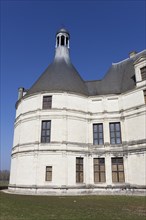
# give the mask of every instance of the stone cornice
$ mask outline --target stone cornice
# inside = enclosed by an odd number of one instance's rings
[[[50,117],[60,117],[62,118],[66,116],[67,118],[72,117],[80,119],[90,120],[94,120],[94,116],[96,120],[100,115],[100,121],[105,119],[106,118],[108,120],[113,119],[113,118],[121,120],[127,117],[133,116],[137,116],[137,114],[144,114],[146,111],[146,105],[139,105],[141,106],[136,106],[132,108],[127,108],[129,109],[111,112],[106,111],[94,113],[82,111],[77,110],[73,109],[61,108],[53,108],[49,110],[45,110],[39,109],[32,111],[26,112],[22,114],[19,115],[15,120],[15,125],[19,122],[25,120],[30,120],[43,117],[46,117],[40,113],[47,113],[46,115],[47,117],[49,112]],[[30,116],[30,117],[23,119],[20,118],[25,116]],[[129,112],[137,110],[136,111],[138,112],[131,113]],[[69,113],[73,113],[77,115],[69,115]],[[131,114],[125,115],[126,111],[128,114],[128,112]],[[110,116],[114,114],[116,114],[116,116]],[[142,110],[143,107],[144,109],[143,111],[140,111],[140,109]],[[61,112],[60,113],[60,114],[57,113]],[[51,112],[52,114],[52,115],[50,114]],[[138,109],[139,111],[137,111]]]
[[[34,142],[25,144],[17,145],[12,149],[12,156],[16,154],[25,153],[30,153],[49,152],[60,152],[58,153],[65,152],[77,153],[86,154],[97,154],[101,155],[106,154],[121,154],[126,155],[130,153],[141,153],[146,151],[146,139],[142,139],[144,140],[141,140],[125,142],[123,144],[117,145],[110,145],[109,143],[105,143],[105,145],[99,146],[100,145],[87,144],[71,142],[52,142],[47,144],[43,144],[38,142]],[[46,145],[46,150],[45,148]]]

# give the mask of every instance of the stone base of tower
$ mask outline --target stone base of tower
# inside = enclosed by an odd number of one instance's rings
[[[32,186],[15,186],[9,185],[8,192],[11,193],[18,194],[37,195],[54,195],[58,196],[65,195],[106,195],[141,195],[146,196],[146,186],[135,186],[125,185],[117,186],[97,187],[92,186],[74,187],[54,187],[54,188],[39,186],[40,187]]]

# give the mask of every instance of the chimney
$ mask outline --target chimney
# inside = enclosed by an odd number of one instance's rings
[[[136,51],[132,51],[129,53],[129,57],[132,58],[138,53]]]
[[[20,87],[18,90],[18,100],[20,100],[23,96],[24,88]]]

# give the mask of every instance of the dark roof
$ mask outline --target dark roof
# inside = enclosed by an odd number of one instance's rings
[[[89,96],[98,95],[115,94],[119,94],[135,88],[135,77],[134,62],[142,56],[146,56],[146,49],[133,57],[112,65],[107,72],[102,80],[88,81],[83,81],[83,80],[75,68],[70,61],[66,63],[65,59],[54,59],[54,62],[48,66],[48,67],[45,71],[29,90],[27,92],[26,96],[32,94],[44,91],[55,92],[65,91],[84,95]]]
[[[125,92],[134,88],[136,83],[135,80],[135,74],[134,63],[139,57],[144,56],[146,55],[146,50],[144,50],[133,57],[112,65],[109,69],[105,75],[105,77],[100,81],[86,81],[86,84],[88,88],[89,95],[100,95],[113,94],[117,94]]]
[[[63,91],[76,93],[84,95],[88,95],[88,91],[86,86],[84,82],[73,65],[72,66],[71,62],[67,62],[63,59],[55,59],[53,63],[49,65],[47,69],[45,71],[40,77],[29,90],[28,89],[27,95],[44,91],[53,91],[51,92],[58,91]]]
[[[69,31],[67,29],[63,28],[62,28],[58,30],[56,34],[57,35],[59,33],[65,33],[69,35],[70,37]]]

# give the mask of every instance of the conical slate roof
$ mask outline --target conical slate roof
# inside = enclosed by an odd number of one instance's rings
[[[55,59],[53,63],[48,66],[48,67],[40,77],[28,91],[27,94],[28,95],[41,92],[44,91],[54,92],[59,91],[63,91],[76,93],[86,95],[88,95],[87,87],[75,68],[72,64],[71,62],[66,62],[66,60],[62,58],[63,59]]]
[[[81,77],[73,65],[72,65],[69,54],[69,33],[66,29],[62,28],[56,34],[56,46],[55,57],[53,63],[48,66],[48,67],[40,77],[29,90],[28,90],[26,95],[28,95],[41,92],[68,92],[80,94],[84,95],[88,95],[88,90],[86,85]]]

